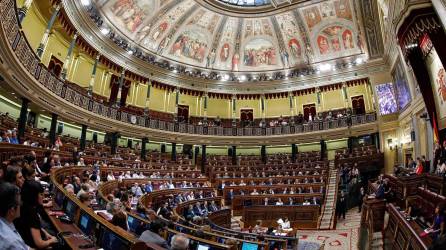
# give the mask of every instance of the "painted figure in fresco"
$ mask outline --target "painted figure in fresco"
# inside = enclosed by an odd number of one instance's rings
[[[253,67],[264,65],[276,65],[277,63],[276,54],[276,50],[271,42],[267,40],[261,39],[256,39],[247,44],[244,49],[243,60],[244,65],[248,66]]]
[[[329,3],[324,3],[321,5],[321,9],[322,17],[324,18],[332,16],[334,16],[334,11],[332,7],[331,7]]]
[[[310,29],[321,21],[321,17],[319,11],[317,7],[312,7],[308,9],[307,8],[304,12],[305,18],[307,24]]]
[[[336,12],[337,17],[342,18],[349,20],[352,20],[352,12],[351,14],[350,6],[348,0],[342,0],[335,2],[335,6]]]
[[[239,61],[240,57],[238,53],[236,53],[233,55],[232,62],[232,70],[234,71],[238,71],[239,69]]]
[[[171,36],[170,35],[168,36],[162,40],[160,44],[159,45],[157,52],[158,54],[162,54],[164,50],[167,46],[169,43],[171,39]]]
[[[319,36],[317,39],[318,46],[321,54],[324,55],[329,53],[330,51],[330,50],[327,38],[323,37],[324,36]]]
[[[215,64],[216,52],[214,48],[209,55],[207,57],[206,67],[208,68],[213,66],[214,62]]]
[[[138,31],[136,40],[142,44],[146,46],[149,42],[149,39],[147,39],[148,34],[150,33],[151,25],[149,24],[148,24],[142,28],[142,29]]]
[[[157,40],[159,36],[165,32],[168,27],[168,23],[167,22],[163,22],[163,24],[162,22],[154,33],[152,37],[154,39],[152,40]]]
[[[330,41],[332,42],[332,46],[334,51],[339,51],[341,50],[341,46],[338,38],[334,38]]]
[[[446,102],[446,73],[444,68],[441,68],[438,72],[436,81],[438,85],[438,93],[442,102],[442,104]]]
[[[301,54],[301,48],[299,42],[298,43],[297,39],[294,38],[290,40],[288,44],[290,49],[290,51],[292,55],[295,59],[300,58]]]
[[[343,37],[344,47],[347,49],[353,49],[354,47],[354,43],[352,33],[350,30],[346,30],[345,32],[344,30],[342,37]]]
[[[224,62],[228,59],[229,55],[229,53],[230,47],[228,43],[225,43],[221,49],[220,54],[220,59],[223,63]]]
[[[130,18],[126,21],[126,23],[127,29],[131,31],[131,32],[135,32],[137,29],[142,23],[145,15],[143,11],[141,9]]]
[[[283,51],[281,51],[280,55],[281,53],[281,56],[282,62],[284,66],[284,68],[290,67],[289,62],[289,55],[287,51],[285,50]]]
[[[131,8],[133,5],[133,0],[120,0],[116,1],[112,8],[112,12],[117,16],[121,16],[126,10]]]
[[[185,34],[181,34],[176,40],[171,50],[171,54],[172,54],[178,57],[182,56],[190,58],[195,60],[201,63],[204,59],[207,48],[207,44],[196,37],[196,35],[192,33],[186,32]]]

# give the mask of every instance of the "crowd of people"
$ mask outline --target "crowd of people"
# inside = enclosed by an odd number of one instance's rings
[[[282,115],[275,119],[267,119],[269,120],[262,119],[258,121],[250,120],[232,120],[231,127],[236,127],[238,123],[242,127],[255,127],[264,128],[271,127],[271,128],[284,126],[291,125],[300,125],[308,123],[328,121],[334,121],[334,120],[346,118],[348,124],[351,124],[351,119],[353,111],[350,107],[349,109],[336,111],[330,111],[323,113],[310,112],[305,115],[300,112],[295,116],[285,117]],[[217,117],[213,118],[199,119],[195,124],[199,126],[210,127],[221,127],[226,125],[218,115]],[[182,118],[177,120],[180,122],[185,122],[189,121],[192,124],[192,120],[187,120]],[[362,108],[359,112],[355,110],[355,114],[363,114]]]

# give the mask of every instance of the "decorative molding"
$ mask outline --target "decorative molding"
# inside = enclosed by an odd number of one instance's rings
[[[361,5],[360,9],[362,14],[363,21],[363,25],[365,30],[365,35],[367,43],[368,52],[370,59],[378,58],[382,57],[383,53],[383,46],[381,28],[379,20],[378,5],[376,0],[360,0]]]

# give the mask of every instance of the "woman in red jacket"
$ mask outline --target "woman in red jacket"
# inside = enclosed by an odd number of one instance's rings
[[[423,172],[423,166],[421,161],[418,157],[417,161],[417,165],[415,171],[415,172],[417,175],[421,175]]]

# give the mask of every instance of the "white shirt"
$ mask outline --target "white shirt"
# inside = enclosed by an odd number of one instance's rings
[[[290,221],[284,221],[282,224],[282,228],[285,229],[289,229],[290,227]]]
[[[107,175],[107,181],[111,181],[115,180],[115,179],[114,175]]]

